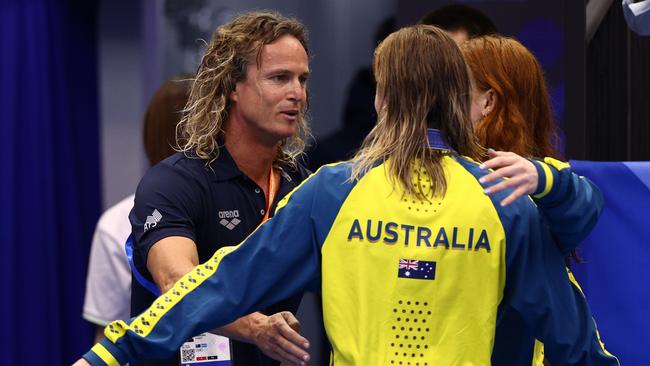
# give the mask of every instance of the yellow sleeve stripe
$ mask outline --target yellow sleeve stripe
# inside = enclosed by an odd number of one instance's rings
[[[114,343],[121,337],[125,334],[127,329],[128,329],[128,325],[123,321],[119,320],[111,323],[104,329],[104,334],[110,341]]]
[[[238,247],[234,246],[232,247],[224,247],[219,249],[212,258],[203,264],[198,266],[193,270],[184,276],[166,293],[160,297],[153,303],[151,307],[135,320],[131,325],[141,323],[142,335],[144,338],[151,332],[158,321],[188,293],[192,291],[205,281],[207,278],[216,272],[218,265],[223,257]]]
[[[116,359],[108,351],[101,343],[98,343],[93,346],[91,350],[103,361],[109,366],[118,366],[120,365]]]
[[[592,319],[594,323],[594,326],[596,330],[596,334],[598,342],[602,350],[605,354],[606,355],[611,357],[615,359],[618,365],[620,366],[620,362],[617,357],[612,354],[605,348],[605,344],[604,343],[601,339],[595,320]],[[569,276],[570,281],[580,292],[584,297],[584,294],[579,284],[571,271],[567,268],[568,278]]]
[[[178,280],[172,288],[155,300],[153,304],[139,316],[128,325],[122,321],[116,321],[108,326],[105,333],[109,340],[115,343],[129,330],[137,334],[142,337],[147,337],[161,318],[181,300],[184,296],[198,287],[217,270],[219,264],[222,258],[229,253],[238,248],[238,246],[224,247],[217,250],[211,259],[198,266]]]
[[[566,268],[570,281],[580,292],[584,297],[584,292],[571,271],[567,268]]]
[[[535,340],[533,353],[532,366],[543,366],[544,364],[544,344],[540,341],[536,339]]]
[[[555,168],[559,171],[563,170],[564,169],[570,168],[570,164],[567,163],[553,158],[547,157],[545,157],[544,160],[545,163]]]
[[[545,185],[544,190],[540,193],[536,195],[532,196],[535,198],[541,198],[547,195],[551,190],[553,183],[553,175],[548,165],[540,162],[539,164],[541,165],[545,175]]]
[[[275,214],[277,214],[280,210],[284,208],[293,194],[317,174],[322,168],[331,166],[335,166],[347,162],[342,160],[341,162],[337,162],[324,165],[318,168],[318,170],[310,175],[305,179],[297,186],[295,187],[286,195],[279,201],[276,207]]]

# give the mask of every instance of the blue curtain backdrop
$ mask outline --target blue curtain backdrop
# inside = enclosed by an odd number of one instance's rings
[[[571,164],[575,172],[591,179],[602,191],[605,201],[603,213],[596,226],[580,248],[584,263],[571,266],[584,291],[590,305],[606,348],[619,358],[621,365],[640,366],[650,364],[650,350],[647,345],[649,339],[650,319],[647,312],[650,307],[650,292],[647,287],[650,280],[650,162],[606,162],[572,161]]]
[[[0,4],[0,132],[2,153],[0,157],[0,245],[2,249],[0,256],[0,365],[65,365],[77,358],[91,343],[92,328],[82,320],[81,315],[87,259],[92,232],[100,211],[100,204],[95,22],[95,2],[91,1],[3,0]]]

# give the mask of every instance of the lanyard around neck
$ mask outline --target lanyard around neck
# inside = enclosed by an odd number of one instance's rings
[[[267,200],[265,214],[262,220],[263,224],[269,217],[271,208],[273,204],[276,194],[277,189],[279,182],[279,177],[276,178],[273,167],[272,166],[269,174],[268,193],[268,198]]]
[[[429,128],[427,131],[429,145],[432,149],[454,151],[447,143],[441,133],[440,130],[436,129]]]

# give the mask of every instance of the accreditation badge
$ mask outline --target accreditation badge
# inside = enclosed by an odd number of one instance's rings
[[[180,355],[181,365],[184,366],[200,364],[200,366],[232,366],[230,342],[228,338],[218,335],[210,333],[203,333],[203,334],[193,337],[182,345],[180,349]]]

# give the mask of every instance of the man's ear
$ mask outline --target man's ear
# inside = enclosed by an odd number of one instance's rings
[[[238,96],[237,85],[235,85],[235,87],[232,92],[231,92],[229,96],[229,100],[233,102],[238,102]]]

